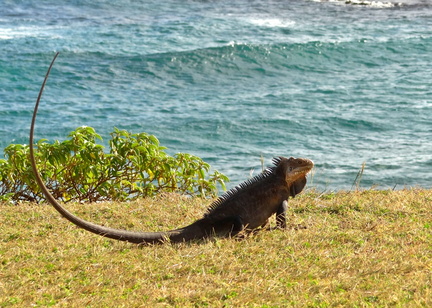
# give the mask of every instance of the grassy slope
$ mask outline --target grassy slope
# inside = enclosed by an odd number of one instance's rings
[[[387,191],[342,192],[320,196],[311,193],[300,196],[290,202],[289,219],[292,225],[289,230],[264,231],[242,240],[220,239],[200,243],[138,247],[131,244],[105,239],[79,229],[60,217],[51,207],[28,204],[17,206],[0,204],[0,307],[13,306],[21,307],[54,305],[60,307],[152,307],[157,306],[199,307],[203,306],[216,307],[353,306],[432,307],[432,190],[404,190],[395,192]],[[129,203],[108,203],[93,205],[68,204],[68,208],[83,218],[115,227],[138,230],[162,230],[182,226],[201,216],[208,202],[197,199],[185,199],[172,194],[154,199],[147,199]],[[299,225],[307,228],[292,228]]]

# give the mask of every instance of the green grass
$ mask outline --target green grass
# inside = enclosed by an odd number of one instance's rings
[[[77,228],[61,217],[51,206],[26,203],[18,205],[0,204],[0,307],[231,307],[432,307],[432,191],[416,189],[397,191],[372,191],[341,192],[322,195],[311,193],[302,195],[291,201],[288,216],[290,229],[284,230],[263,231],[243,239],[217,239],[198,243],[140,246],[106,239]],[[210,202],[199,199],[183,198],[175,194],[125,203],[67,204],[68,208],[81,217],[105,225],[132,230],[165,230],[183,226],[200,217]]]

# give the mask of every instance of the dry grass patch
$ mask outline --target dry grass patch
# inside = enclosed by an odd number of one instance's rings
[[[318,196],[312,193],[299,196],[290,202],[289,217],[291,229],[264,231],[242,240],[230,239],[219,239],[196,243],[170,245],[140,246],[103,238],[77,228],[64,219],[50,206],[30,204],[10,205],[0,203],[0,307],[42,307],[46,306],[67,307],[282,307],[301,307],[365,306],[427,307],[432,305],[432,190],[418,190],[343,192]],[[127,203],[67,204],[68,208],[81,217],[105,225],[132,230],[166,230],[183,226],[200,217],[209,203],[200,199],[190,199],[171,195]]]

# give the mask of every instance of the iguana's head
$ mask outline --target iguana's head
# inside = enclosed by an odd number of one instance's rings
[[[278,161],[277,166],[278,171],[282,173],[285,177],[287,183],[292,183],[300,178],[305,177],[308,172],[312,169],[314,165],[312,161],[308,159],[304,158],[297,158],[291,157],[289,158],[279,157]]]

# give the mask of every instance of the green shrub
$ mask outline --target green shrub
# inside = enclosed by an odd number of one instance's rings
[[[104,147],[95,141],[103,139],[90,127],[80,127],[69,134],[70,139],[62,142],[56,141],[52,144],[43,139],[37,142],[37,149],[35,153],[36,161],[42,177],[48,188],[55,198],[64,201],[88,201],[92,202],[106,200],[124,201],[139,197],[150,196],[163,192],[176,192],[204,197],[217,195],[217,183],[225,190],[225,182],[228,178],[217,171],[210,174],[210,166],[198,157],[184,153],[179,153],[171,156],[164,152],[165,147],[160,146],[158,139],[154,136],[144,133],[132,134],[128,131],[116,129],[112,132],[109,142],[110,149],[109,153],[104,153]],[[36,183],[29,159],[29,145],[11,144],[5,150],[5,159],[0,160],[0,199],[7,200],[16,200],[39,201],[45,198]]]

